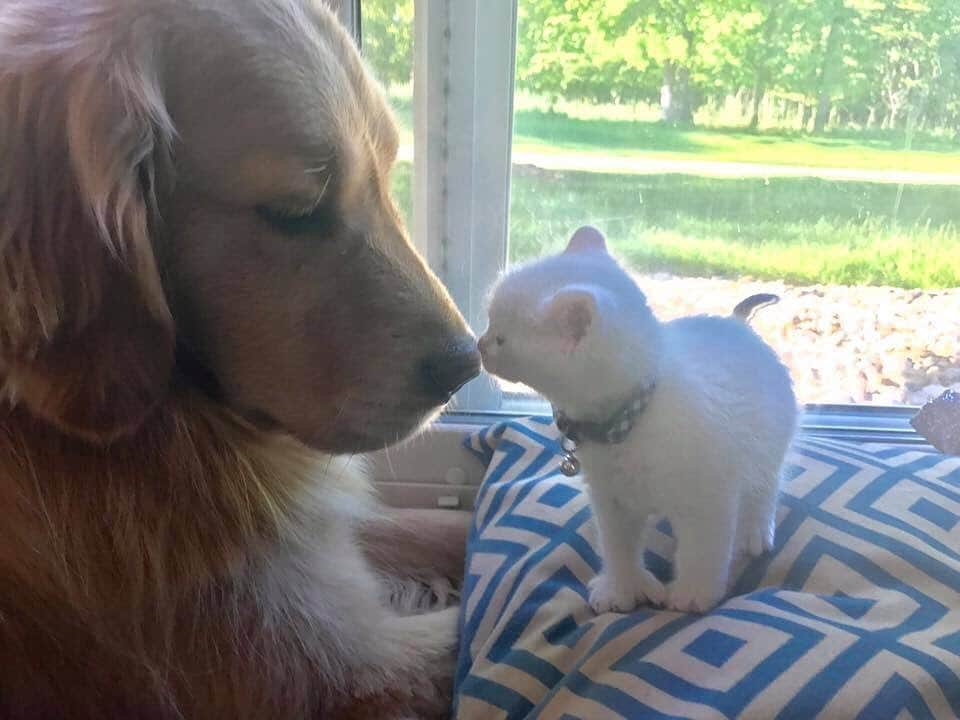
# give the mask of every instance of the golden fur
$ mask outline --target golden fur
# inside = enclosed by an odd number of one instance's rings
[[[431,577],[459,579],[464,521],[419,515],[384,521],[369,495],[368,481],[349,455],[391,443],[420,427],[444,400],[422,382],[422,360],[470,335],[445,291],[411,247],[387,190],[398,137],[384,99],[330,11],[307,0],[7,0],[0,8],[0,382],[5,400],[0,429],[0,718],[358,718],[443,717],[447,711],[456,632],[455,610],[401,617],[384,604],[377,570],[430,582]],[[292,228],[285,216],[310,211],[309,220]],[[438,542],[447,552],[428,559],[422,551]]]

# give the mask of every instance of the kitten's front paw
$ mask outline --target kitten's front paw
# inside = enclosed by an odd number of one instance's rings
[[[630,612],[640,605],[648,602],[661,605],[666,601],[666,590],[663,584],[647,570],[641,568],[631,582],[615,586],[607,573],[603,573],[593,578],[589,584],[589,599],[591,606],[596,613],[615,612],[625,613]]]
[[[665,606],[669,609],[687,613],[703,613],[712,609],[723,599],[724,593],[723,589],[717,590],[711,587],[705,582],[680,578],[670,584],[667,588],[667,597]]]
[[[664,605],[667,599],[667,593],[666,586],[655,576],[647,569],[643,568],[639,570],[636,580],[635,594],[639,603],[649,602],[654,605],[660,606]]]
[[[610,576],[606,573],[602,573],[593,578],[588,584],[590,604],[595,613],[600,614],[608,612],[628,613],[637,606],[637,599],[633,591],[629,586],[613,583]]]

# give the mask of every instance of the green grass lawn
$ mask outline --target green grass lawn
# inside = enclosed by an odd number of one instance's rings
[[[769,178],[715,178],[684,174],[621,174],[546,170],[517,165],[512,178],[509,261],[516,262],[561,249],[572,230],[587,222],[603,228],[616,252],[637,270],[784,280],[796,284],[864,284],[933,289],[960,286],[960,184],[916,185],[824,180],[814,177]],[[814,167],[897,170],[960,174],[960,148],[934,137],[916,137],[912,151],[902,150],[902,135],[812,137],[798,134],[712,130],[676,131],[654,123],[621,118],[572,117],[523,106],[516,114],[514,149],[579,155],[664,157]],[[397,195],[410,218],[410,167],[402,164],[395,175]],[[400,119],[409,125],[409,104],[399,104]]]
[[[517,112],[514,129],[514,149],[549,153],[572,152],[589,155],[668,158],[794,166],[867,170],[895,170],[934,173],[960,174],[960,148],[934,138],[914,138],[913,149],[905,151],[903,134],[895,134],[860,137],[838,134],[816,137],[794,133],[752,133],[737,129],[710,129],[681,131],[655,123],[626,120],[579,119],[537,110]]]
[[[902,132],[868,134],[834,133],[819,137],[782,131],[748,132],[738,129],[711,128],[682,131],[656,123],[622,118],[573,117],[536,108],[521,108],[514,115],[514,150],[518,152],[530,151],[549,154],[568,153],[583,155],[695,160],[863,170],[895,170],[960,175],[960,147],[945,139],[918,134],[913,140],[911,150],[904,150],[905,140]],[[393,100],[407,142],[412,142],[411,103],[403,98]]]
[[[573,229],[587,222],[603,228],[614,250],[635,270],[666,271],[684,275],[781,279],[794,284],[865,284],[928,289],[960,286],[960,227],[957,223],[960,187],[906,186],[898,203],[898,186],[869,183],[833,182],[811,178],[730,180],[674,175],[643,176],[590,173],[562,173],[516,168],[512,181],[509,262],[516,262],[561,250]],[[406,214],[410,217],[410,166],[401,163],[395,177],[397,195]]]

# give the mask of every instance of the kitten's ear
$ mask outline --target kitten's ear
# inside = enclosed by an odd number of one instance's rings
[[[564,253],[602,252],[607,253],[607,248],[604,235],[596,228],[592,226],[583,226],[574,232]]]
[[[542,307],[543,320],[550,330],[562,339],[565,350],[570,351],[576,348],[587,334],[595,319],[597,308],[597,298],[588,288],[563,288],[545,301]]]

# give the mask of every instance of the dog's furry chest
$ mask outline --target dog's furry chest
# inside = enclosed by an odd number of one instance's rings
[[[323,717],[322,707],[348,684],[348,668],[338,668],[329,651],[340,646],[356,618],[345,616],[322,602],[325,593],[330,605],[338,604],[314,555],[287,545],[268,553],[237,550],[237,560],[225,575],[192,586],[132,587],[136,579],[105,572],[84,572],[84,587],[68,582],[57,568],[18,574],[19,586],[8,585],[10,567],[0,567],[0,717],[11,719],[131,717],[164,720],[186,717],[279,718]],[[362,573],[362,564],[345,532],[342,544],[328,539],[320,544],[354,573]],[[64,559],[81,567],[86,563],[78,549]],[[45,576],[51,580],[43,587],[36,581]]]
[[[365,569],[354,536],[352,515],[365,505],[365,482],[351,486],[343,469],[329,483],[327,500],[316,498],[324,473],[289,440],[266,438],[228,418],[200,416],[201,421],[178,437],[175,422],[135,446],[100,450],[70,444],[29,424],[8,423],[0,456],[0,499],[7,510],[0,532],[0,718],[183,717],[306,717],[320,706],[325,691],[317,677],[342,677],[325,653],[342,645],[339,636],[353,620],[337,607],[336,587]]]

